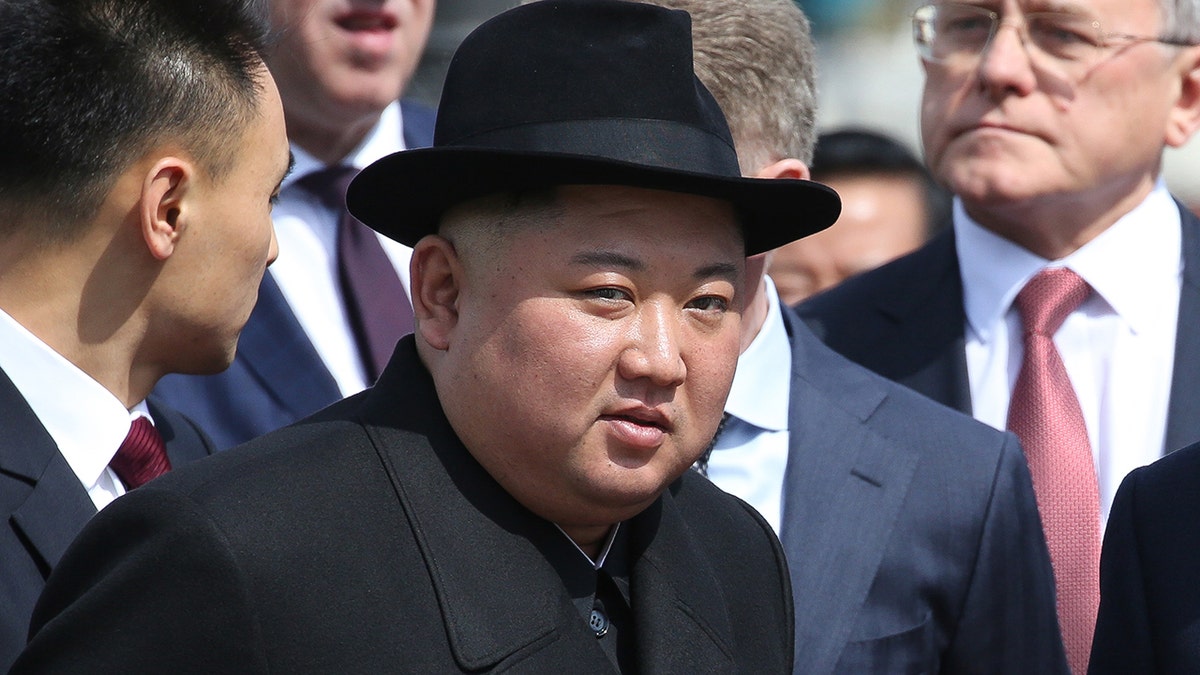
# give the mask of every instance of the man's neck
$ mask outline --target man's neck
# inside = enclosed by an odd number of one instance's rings
[[[988,204],[963,202],[969,216],[986,229],[1047,260],[1059,260],[1075,252],[1104,232],[1145,200],[1154,187],[1154,181],[1141,184],[1114,197],[1087,195],[1056,195],[1051,197],[1013,202]]]
[[[381,118],[382,110],[343,126],[334,126],[293,116],[286,116],[289,141],[298,146],[326,165],[332,165],[343,161],[363,142]]]
[[[769,314],[770,305],[764,276],[760,279],[755,291],[751,294],[743,313],[740,346],[740,352],[744,352],[751,344],[761,331]]]

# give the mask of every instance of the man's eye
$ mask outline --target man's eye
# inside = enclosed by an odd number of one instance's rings
[[[604,300],[608,300],[617,301],[630,299],[630,295],[622,289],[610,287],[590,289],[587,294],[592,297]]]
[[[705,296],[694,300],[689,303],[689,307],[705,311],[716,311],[723,312],[729,310],[729,302],[723,298],[715,296]]]

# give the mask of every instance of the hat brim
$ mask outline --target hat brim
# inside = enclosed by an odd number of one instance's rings
[[[456,204],[493,193],[565,185],[623,185],[706,196],[731,202],[742,216],[746,256],[765,252],[830,227],[840,214],[841,200],[832,189],[811,181],[788,179],[765,179],[714,176],[580,155],[509,151],[464,147],[439,147],[404,151],[390,155],[364,168],[348,187],[347,204],[351,213],[370,228],[411,247],[424,236],[436,233],[441,214]]]

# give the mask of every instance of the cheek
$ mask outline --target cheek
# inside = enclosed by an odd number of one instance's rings
[[[688,383],[692,405],[697,413],[711,417],[713,412],[722,410],[732,382],[740,346],[740,335],[737,327],[725,327],[719,335],[709,336],[697,341],[691,350],[691,355],[687,360]],[[728,323],[736,325],[736,320]]]

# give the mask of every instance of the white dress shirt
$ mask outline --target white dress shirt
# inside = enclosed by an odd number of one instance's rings
[[[297,319],[332,375],[344,397],[356,393],[367,387],[366,375],[341,297],[337,276],[336,242],[340,214],[295,184],[300,178],[324,168],[324,164],[294,144],[291,149],[295,159],[293,170],[282,185],[279,201],[274,208],[273,217],[279,249],[278,257],[269,270]],[[343,161],[360,169],[385,156],[404,149],[400,104],[394,102],[385,109],[378,123],[359,146]],[[409,265],[412,249],[381,235],[377,235],[405,287],[409,289]]]
[[[707,474],[710,480],[725,491],[739,497],[757,509],[778,535],[782,518],[783,500],[782,490],[789,449],[788,417],[792,352],[782,317],[777,290],[768,276],[765,289],[769,305],[767,317],[758,334],[739,358],[730,394],[725,407],[729,417],[715,444],[707,465]]]
[[[120,480],[108,465],[127,435],[132,421],[142,416],[152,420],[144,401],[129,410],[106,388],[32,334],[5,312],[0,309],[0,367],[28,403],[99,510],[126,491]]]
[[[966,319],[966,356],[974,417],[994,427],[1005,429],[1009,400],[1023,359],[1022,325],[1012,302],[1028,280],[1044,267],[1068,267],[1089,283],[1095,292],[1066,319],[1054,338],[1080,403],[1098,473],[1102,518],[1105,522],[1118,485],[1128,472],[1163,456],[1182,274],[1181,223],[1178,207],[1161,182],[1142,203],[1081,249],[1058,261],[1047,261],[974,223],[956,199],[954,225],[962,276]]]

